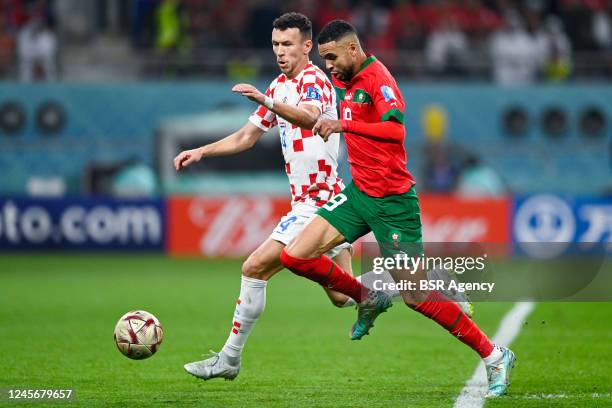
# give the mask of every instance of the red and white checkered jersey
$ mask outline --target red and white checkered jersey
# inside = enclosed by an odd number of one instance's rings
[[[310,129],[302,129],[279,116],[262,105],[249,118],[250,122],[265,131],[278,126],[285,163],[286,172],[289,179],[292,196],[292,205],[301,202],[320,207],[345,187],[337,174],[337,160],[339,148],[339,134],[332,134],[326,143],[320,136],[314,136]],[[281,73],[268,87],[266,94],[275,100],[295,106],[309,104],[317,107],[324,118],[337,119],[336,94],[330,81],[321,69],[310,62],[293,80]]]

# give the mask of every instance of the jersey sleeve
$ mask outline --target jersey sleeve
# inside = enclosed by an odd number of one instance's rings
[[[299,91],[300,93],[300,100],[299,105],[306,104],[316,106],[322,114],[332,102],[332,87],[330,82],[325,78],[325,74],[313,69],[305,72],[302,79]]]
[[[394,80],[383,76],[382,78],[374,80],[371,83],[374,106],[381,121],[385,121],[394,120],[401,124],[404,124],[404,113],[405,105],[401,94]]]
[[[277,125],[277,121],[276,114],[264,106],[262,105],[257,108],[249,118],[250,122],[262,130],[267,131],[273,128]],[[274,86],[276,82],[275,80],[268,88],[265,93],[266,96],[274,97]]]

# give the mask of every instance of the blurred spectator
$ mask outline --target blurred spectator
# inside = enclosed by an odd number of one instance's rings
[[[503,196],[507,193],[507,189],[500,175],[493,169],[485,164],[476,156],[471,156],[465,162],[462,170],[457,182],[456,193],[461,196],[478,197],[499,197]]]
[[[436,192],[450,192],[454,190],[458,175],[458,168],[452,156],[450,148],[446,141],[447,134],[448,120],[446,111],[441,107],[437,105],[429,105],[423,110],[422,117],[422,121],[423,133],[425,137],[424,154],[425,159],[422,173],[423,177],[422,184],[423,191]]]
[[[393,48],[393,42],[389,35],[390,15],[388,10],[378,5],[373,0],[360,0],[353,8],[350,16],[350,20],[360,34],[360,37],[366,50],[376,50],[381,51],[388,50]]]
[[[184,48],[188,46],[188,42],[185,35],[187,22],[181,4],[181,0],[162,0],[156,11],[156,27],[157,31],[156,46],[158,50],[163,51],[175,50]]]
[[[546,20],[545,27],[539,29],[534,35],[539,48],[542,61],[542,66],[544,77],[547,81],[556,82],[565,80],[570,76],[572,65],[572,52],[570,42],[563,29],[561,20],[557,17],[553,16],[549,16]]]
[[[246,26],[248,27],[248,37],[252,46],[259,49],[271,49],[271,28],[274,20],[281,14],[277,0],[272,0],[268,1],[264,0],[253,0],[254,7],[251,11],[249,20]]]
[[[137,48],[143,48],[153,46],[153,40],[155,37],[155,11],[158,4],[158,0],[134,0],[130,11],[132,23],[131,31],[132,39],[132,45]]]
[[[507,86],[512,85],[523,85],[532,83],[535,81],[541,62],[538,45],[534,38],[523,28],[523,23],[518,13],[514,11],[506,14],[504,26],[492,35],[490,47],[490,52],[492,60],[494,81],[499,84]]]
[[[389,36],[395,40],[395,45],[402,50],[419,50],[423,48],[425,40],[425,29],[421,21],[421,12],[419,7],[415,4],[414,0],[396,0],[394,4],[394,9],[391,14],[389,28]]]
[[[462,26],[466,33],[467,33],[471,40],[480,41],[486,38],[489,34],[503,25],[503,19],[494,11],[486,7],[481,0],[465,0],[465,7],[462,12]]]
[[[56,34],[47,22],[41,17],[36,17],[32,18],[19,32],[17,42],[19,73],[19,77],[21,81],[29,82],[34,81],[53,81],[57,80],[58,43]]]
[[[8,20],[4,14],[4,10],[0,7],[0,78],[7,76],[13,63],[14,51],[15,46],[13,37],[10,32],[8,26]]]
[[[608,50],[612,51],[612,1],[604,1],[602,7],[597,9],[593,17],[593,36],[598,47],[604,50]]]
[[[22,0],[4,0],[4,7],[7,14],[8,22],[9,26],[16,28],[22,27],[27,21],[29,17],[26,8],[26,1]]]
[[[422,187],[425,191],[442,193],[451,192],[454,190],[457,181],[458,173],[458,169],[456,165],[451,159],[447,146],[442,143],[429,143],[425,149],[425,167],[423,171],[423,176]]]
[[[566,27],[568,35],[574,49],[587,50],[592,50],[596,49],[596,44],[593,35],[592,25],[593,19],[593,10],[589,9],[585,3],[581,0],[562,0],[561,15],[564,27]]]
[[[209,31],[212,29],[219,32],[219,37],[216,40],[214,45],[221,44],[232,49],[241,48],[241,49],[248,48],[248,39],[243,34],[244,28],[248,21],[248,13],[249,9],[243,6],[243,3],[239,0],[221,0],[212,14],[212,19],[208,21],[208,27],[205,29]],[[271,29],[268,33],[270,36]]]
[[[111,188],[111,192],[115,197],[132,198],[139,198],[152,197],[158,193],[158,183],[156,175],[152,168],[135,158],[129,158],[126,162],[116,173],[112,179]]]
[[[327,23],[335,19],[341,19],[349,21],[351,17],[351,8],[348,0],[331,0],[329,1],[321,1],[320,4],[318,13],[314,21],[315,27],[315,31],[318,31]]]
[[[451,15],[447,13],[440,21],[440,22],[427,39],[425,53],[428,67],[430,71],[436,75],[460,75],[465,73],[465,63],[469,58],[469,49],[467,37],[461,30],[455,18]]]

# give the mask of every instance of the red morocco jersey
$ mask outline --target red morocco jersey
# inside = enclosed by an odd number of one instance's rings
[[[356,134],[344,132],[352,178],[356,186],[363,192],[372,197],[381,197],[405,193],[416,183],[406,167],[407,158],[403,137],[401,142],[388,142],[375,140]],[[405,104],[395,80],[385,66],[370,54],[358,73],[347,84],[331,77],[337,91],[342,119],[369,123],[384,122],[392,119],[403,124]]]

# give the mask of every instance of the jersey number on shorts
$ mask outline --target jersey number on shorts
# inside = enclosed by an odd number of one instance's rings
[[[293,216],[283,221],[279,224],[280,229],[281,227],[282,232],[285,232],[290,225],[297,220],[297,216]]]
[[[329,211],[332,211],[337,207],[346,201],[347,201],[347,196],[341,193],[337,195],[332,199],[330,200],[322,207]]]

